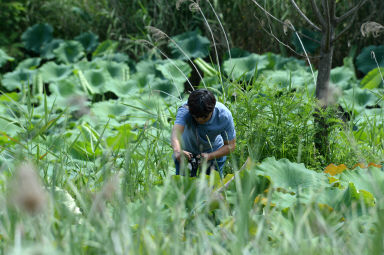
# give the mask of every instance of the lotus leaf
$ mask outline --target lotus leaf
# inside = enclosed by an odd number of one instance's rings
[[[17,69],[31,69],[31,70],[35,69],[39,66],[41,62],[41,58],[28,58],[28,59],[21,61],[16,68]]]
[[[106,70],[98,69],[100,70],[91,70],[84,72],[85,77],[92,89],[95,93],[103,93],[107,91],[108,84],[111,82],[111,78]]]
[[[288,71],[278,70],[274,71],[268,70],[262,72],[262,74],[265,78],[266,82],[271,85],[275,85],[276,84],[280,86],[280,87],[287,88],[289,87],[294,88],[305,88],[305,85],[309,84],[313,84],[313,78],[311,74],[302,69],[300,69],[296,71]]]
[[[142,74],[159,76],[160,74],[160,72],[156,69],[156,65],[160,63],[162,63],[158,60],[145,60],[138,62],[135,68],[136,68],[137,73]]]
[[[44,46],[41,50],[40,56],[45,59],[52,59],[56,57],[54,53],[53,53],[55,49],[56,49],[65,41],[61,39],[53,39],[48,43],[44,44]]]
[[[210,41],[205,37],[201,36],[197,30],[191,31],[172,37],[172,40],[168,44],[169,48],[171,49],[172,55],[174,58],[183,60],[195,58],[203,58],[209,55],[210,45]]]
[[[372,106],[376,105],[379,99],[375,94],[367,90],[366,90],[359,88],[353,88],[343,92],[343,97],[339,98],[339,103],[345,108],[343,109],[353,110],[357,113],[361,113],[365,108],[367,106]]]
[[[321,34],[318,32],[313,31],[303,28],[305,29],[299,29],[300,32],[306,36],[303,36],[299,34],[301,42],[301,44],[299,40],[296,33],[292,33],[292,37],[291,41],[294,46],[296,51],[300,53],[304,53],[303,47],[303,45],[307,53],[311,53],[312,54],[316,52],[320,45],[319,43],[308,38],[311,38],[320,41],[321,39]]]
[[[8,90],[11,91],[15,89],[21,89],[23,85],[24,86],[29,86],[29,84],[32,84],[34,76],[36,71],[32,70],[21,69],[17,69],[17,70],[5,74],[1,82],[4,87]]]
[[[268,158],[255,168],[259,170],[258,173],[269,178],[273,187],[277,188],[281,188],[286,190],[295,192],[300,189],[321,189],[327,182],[327,178],[322,174],[309,170],[302,164],[292,163],[287,159],[283,159],[277,160],[274,158]]]
[[[136,135],[132,130],[131,125],[127,124],[118,127],[116,127],[117,134],[107,137],[106,141],[107,141],[108,146],[112,147],[115,150],[121,149],[125,149],[127,145],[135,139],[136,139]]]
[[[165,60],[155,65],[157,70],[159,70],[165,78],[176,83],[182,83],[186,82],[192,70],[190,66],[186,63],[180,60]]]
[[[26,49],[37,53],[41,53],[43,46],[51,41],[52,39],[53,27],[48,24],[35,24],[34,26],[30,27],[22,34],[21,38],[23,42]]]
[[[362,85],[364,89],[372,89],[380,87],[382,88],[384,86],[383,82],[384,83],[382,75],[384,75],[384,67],[380,67],[382,68],[376,68],[370,71],[361,81],[361,85]]]
[[[84,94],[84,92],[79,89],[80,87],[78,83],[74,77],[71,77],[71,79],[68,79],[58,80],[53,83],[51,83],[49,87],[50,91],[52,94],[57,96],[58,97],[66,98],[66,101],[70,98],[80,94]],[[70,104],[68,100],[66,105],[66,106],[70,105]]]
[[[48,62],[45,64],[39,69],[42,75],[43,81],[46,82],[53,82],[61,80],[66,78],[72,73],[72,69],[70,66],[66,65],[58,65],[54,62]]]
[[[357,82],[354,70],[352,70],[347,67],[343,66],[341,67],[337,67],[331,70],[331,75],[330,79],[332,83],[343,90],[347,90],[353,87],[353,85]]]
[[[98,46],[94,52],[92,53],[93,57],[100,56],[104,56],[109,55],[114,53],[118,45],[117,41],[107,40],[98,45]]]
[[[307,71],[309,71],[307,66],[306,65],[305,61],[301,60],[291,57],[287,58],[277,54],[272,53],[268,53],[265,55],[267,55],[269,63],[266,69],[279,70],[286,70],[295,71],[299,69],[303,69]]]
[[[0,49],[0,69],[6,62],[10,61],[14,61],[14,58],[11,57],[7,55],[4,51]]]
[[[361,53],[356,57],[356,65],[358,70],[365,74],[366,74],[370,71],[378,67],[376,63],[375,59],[372,58],[372,53],[370,52],[374,52],[377,62],[380,67],[384,67],[384,45],[378,46],[371,45],[364,48],[363,49]]]
[[[79,42],[75,41],[67,41],[62,43],[61,43],[59,47],[54,50],[53,51],[57,59],[61,62],[66,64],[73,63],[77,61],[84,56],[84,49],[82,45]]]
[[[233,58],[232,60],[228,60],[224,62],[223,67],[224,65],[224,70],[227,75],[234,78],[234,79],[238,79],[242,77],[246,80],[250,80],[253,76],[255,72],[256,68],[258,70],[256,71],[261,71],[267,67],[269,63],[268,58],[266,55],[262,56],[257,54],[252,54],[248,56],[240,58]]]
[[[97,59],[99,59],[107,61],[117,62],[119,63],[126,62],[124,63],[130,62],[134,62],[130,60],[129,56],[123,53],[110,53],[112,54],[105,55],[98,57],[94,58]],[[136,64],[135,62],[134,64]]]
[[[93,52],[97,47],[99,43],[98,40],[98,36],[95,34],[91,32],[85,32],[75,37],[74,39],[82,44],[86,52]]]
[[[356,168],[352,171],[344,171],[340,176],[340,180],[343,185],[346,186],[350,183],[353,183],[355,187],[359,190],[364,190],[374,194],[375,197],[381,197],[384,191],[384,172],[379,168],[371,166],[367,169]]]

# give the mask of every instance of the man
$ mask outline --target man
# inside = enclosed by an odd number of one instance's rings
[[[213,94],[209,90],[202,89],[193,91],[189,97],[187,102],[178,109],[174,126],[172,131],[171,142],[174,152],[173,156],[176,168],[176,174],[180,175],[180,164],[184,158],[190,160],[193,155],[200,155],[202,159],[207,161],[209,166],[212,162],[215,170],[219,170],[221,177],[223,173],[223,167],[226,160],[226,156],[234,150],[236,145],[236,135],[232,115],[226,106],[216,100]]]

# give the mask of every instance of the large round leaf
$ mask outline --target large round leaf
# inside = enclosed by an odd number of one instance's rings
[[[64,40],[60,39],[52,39],[48,44],[47,42],[41,50],[40,56],[45,59],[51,59],[55,58],[53,51],[60,46],[60,44],[64,42]]]
[[[20,62],[16,68],[17,69],[31,69],[31,70],[35,69],[39,66],[41,62],[41,58],[29,58]]]
[[[35,24],[34,26],[30,27],[22,34],[21,38],[23,42],[26,49],[39,53],[41,52],[43,45],[51,41],[52,39],[53,27],[48,24]]]
[[[300,35],[299,33],[300,41],[297,34],[296,33],[292,33],[291,41],[294,46],[296,51],[300,53],[304,53],[303,45],[304,47],[306,52],[313,54],[319,48],[320,44],[308,38],[318,39],[316,40],[320,41],[321,39],[321,35],[319,32],[306,29],[300,29],[298,30],[304,35]]]
[[[21,86],[27,86],[33,82],[34,75],[36,71],[32,70],[22,69],[18,69],[14,71],[6,74],[5,74],[1,82],[3,86],[9,90],[20,89],[23,87]]]
[[[266,55],[262,56],[257,54],[252,54],[248,56],[240,58],[233,58],[232,60],[228,60],[224,62],[224,70],[226,74],[230,77],[233,77],[234,79],[238,79],[242,77],[247,80],[250,80],[253,76],[257,67],[258,72],[264,69],[268,66],[269,63],[268,58]]]
[[[80,42],[74,41],[68,41],[63,43],[62,42],[58,48],[53,51],[56,57],[59,61],[67,64],[76,62],[77,61],[84,56],[84,49]]]
[[[11,61],[12,61],[15,59],[7,55],[4,51],[0,49],[0,69],[6,62]]]
[[[85,32],[75,37],[74,39],[82,44],[86,52],[93,52],[97,47],[99,43],[98,40],[98,36],[95,34],[91,32]]]
[[[111,79],[107,71],[102,69],[96,70],[98,69],[94,70],[90,70],[83,73],[87,81],[95,93],[103,93],[108,90],[106,88],[111,80]]]
[[[172,40],[168,44],[171,50],[173,58],[175,58],[184,60],[190,58],[199,58],[197,57],[203,58],[209,55],[210,45],[210,41],[205,37],[201,36],[197,30],[191,31],[172,37]]]
[[[365,47],[359,55],[357,56],[356,61],[356,65],[358,70],[365,74],[377,67],[376,61],[373,59],[371,51],[372,52],[374,52],[377,61],[380,67],[384,67],[384,45],[379,46],[375,46],[371,45],[372,46]]]
[[[52,82],[64,79],[68,77],[72,72],[72,68],[70,66],[66,65],[58,65],[54,62],[49,62],[45,64],[40,68],[40,69],[42,77],[44,82]]]
[[[343,66],[341,67],[337,67],[331,70],[331,76],[330,78],[332,83],[344,90],[350,89],[357,81],[356,82],[356,77],[354,71],[347,67]]]
[[[312,189],[321,189],[327,183],[327,179],[324,175],[308,169],[302,164],[292,163],[287,159],[283,159],[277,160],[274,158],[266,158],[261,164],[256,167],[258,169],[258,173],[269,178],[273,187],[295,192],[299,189],[303,189],[307,188]]]
[[[156,65],[156,69],[160,71],[164,77],[170,81],[177,83],[182,83],[186,82],[192,70],[190,66],[186,63],[184,61],[178,60],[172,60],[168,59],[170,60],[165,60],[157,64]]]
[[[375,94],[368,90],[363,89],[356,87],[351,89],[350,89],[343,92],[343,96],[339,99],[339,103],[344,107],[342,108],[349,110],[353,110],[357,113],[359,113],[364,110],[365,106],[372,106],[376,105],[379,99]]]

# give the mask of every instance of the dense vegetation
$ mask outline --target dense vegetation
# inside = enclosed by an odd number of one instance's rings
[[[201,1],[198,7],[194,1],[106,1],[43,0],[26,1],[1,2],[0,63],[0,254],[197,254],[290,253],[339,254],[374,254],[382,252],[384,225],[383,212],[384,172],[382,167],[384,130],[383,100],[384,46],[380,37],[353,40],[351,49],[342,46],[359,28],[342,38],[335,55],[337,64],[331,71],[331,84],[325,110],[319,112],[315,92],[316,69],[312,70],[307,61],[292,57],[270,38],[255,42],[248,33],[247,26],[263,13],[246,1]],[[196,88],[209,88],[233,113],[237,135],[237,149],[228,159],[223,180],[217,173],[191,178],[174,175],[170,134],[177,108],[187,99],[188,92]],[[328,154],[322,156],[314,146],[316,130],[314,114],[324,115],[330,132]],[[381,2],[370,1],[377,7],[365,6],[353,25],[358,27],[368,19],[367,12],[383,15]],[[284,1],[276,1],[275,15],[280,15],[286,6]],[[290,17],[292,23],[296,21],[289,7],[283,16]],[[311,47],[311,43],[303,41],[304,47]]]

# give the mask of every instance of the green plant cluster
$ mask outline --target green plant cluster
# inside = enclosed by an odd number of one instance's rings
[[[329,110],[325,111],[331,128],[330,158],[319,158],[314,148],[313,110],[318,102],[313,98],[316,69],[313,73],[304,61],[271,53],[257,54],[233,49],[229,55],[209,63],[211,47],[208,39],[195,30],[167,38],[166,53],[149,41],[140,41],[141,45],[150,46],[147,56],[137,62],[118,50],[118,42],[109,40],[99,42],[99,36],[90,32],[64,39],[56,37],[52,25],[36,24],[22,34],[22,46],[33,56],[18,63],[14,70],[2,74],[0,105],[0,202],[0,251],[6,254],[40,253],[45,254],[207,253],[233,254],[248,253],[335,253],[344,247],[342,253],[369,253],[380,249],[374,244],[382,235],[384,227],[381,215],[383,175],[379,165],[364,169],[352,168],[355,163],[380,163],[383,150],[382,88],[368,91],[355,75],[352,58],[345,58],[345,65],[332,69],[331,78],[336,97],[329,97]],[[175,175],[169,136],[177,108],[186,100],[184,91],[194,87],[204,87],[212,90],[219,100],[231,109],[236,125],[238,149],[229,159],[224,180],[217,173],[193,179]],[[330,163],[346,163],[351,169],[333,176],[321,171]],[[351,113],[351,121],[343,122],[337,114],[338,104]],[[14,60],[5,52],[0,50],[0,66]],[[200,78],[198,83],[190,82],[194,72]],[[152,28],[151,35],[165,36]]]

